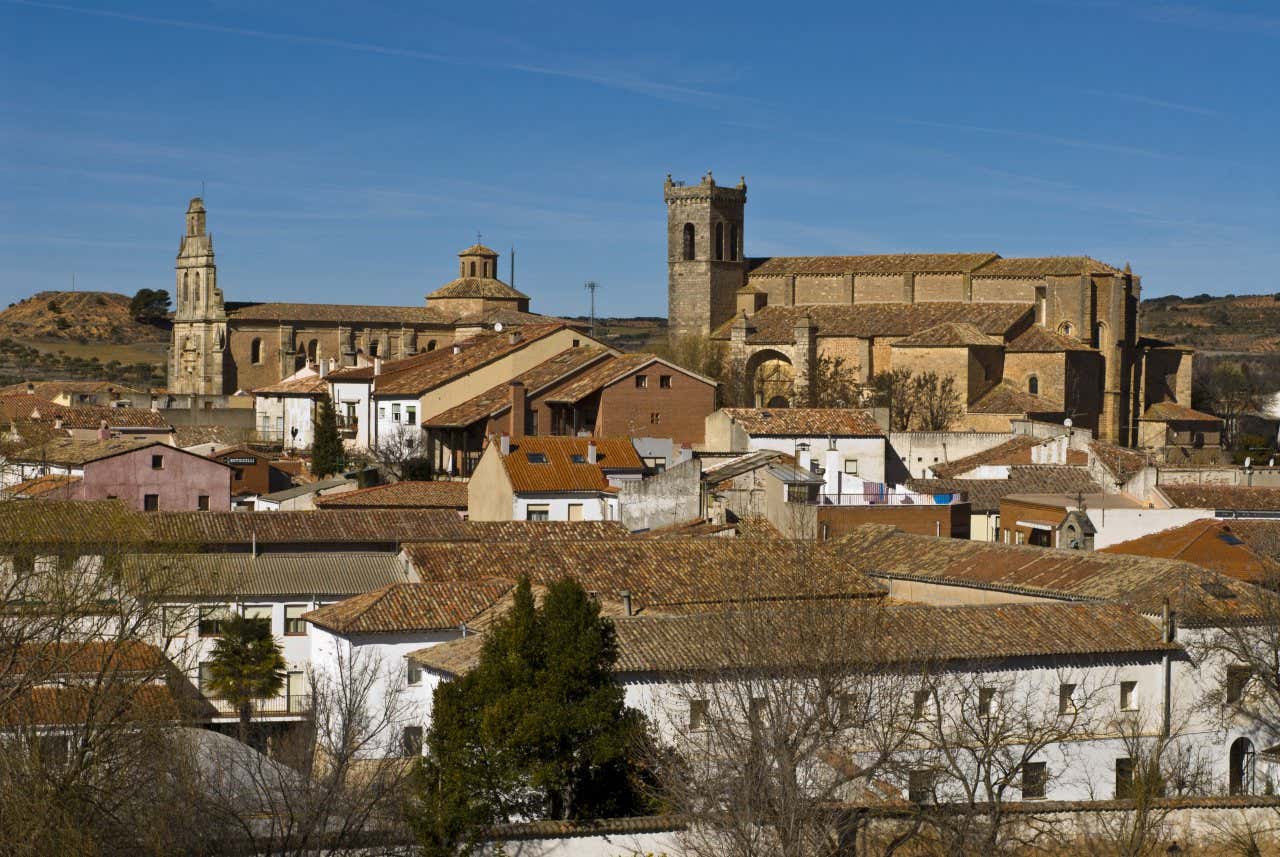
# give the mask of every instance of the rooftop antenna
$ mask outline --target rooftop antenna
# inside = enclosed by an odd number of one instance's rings
[[[71,291],[76,291],[76,273],[73,271],[71,279]]]
[[[206,183],[204,179],[202,179],[201,186],[201,198],[203,199],[205,195],[206,191]]]
[[[515,285],[515,250],[513,245],[510,251],[510,270],[509,283],[514,289]]]
[[[596,337],[595,306],[595,294],[599,284],[595,281],[587,281],[583,287],[590,292],[590,330],[591,336]]]

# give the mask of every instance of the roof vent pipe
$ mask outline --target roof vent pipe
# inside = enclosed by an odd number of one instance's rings
[[[593,440],[589,440],[587,445],[586,456],[588,464],[596,465],[598,461],[598,454],[596,442]]]
[[[624,617],[625,616],[629,617],[633,615],[632,595],[629,590],[622,590],[619,594],[621,599]]]
[[[510,443],[511,439],[509,434],[503,433],[499,440],[499,446],[501,454],[505,456],[510,454]]]

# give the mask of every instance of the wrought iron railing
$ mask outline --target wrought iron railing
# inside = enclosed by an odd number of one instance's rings
[[[277,697],[257,699],[251,702],[253,717],[299,715],[309,713],[312,705],[311,694],[288,694]],[[231,700],[217,697],[205,697],[206,701],[214,707],[220,716],[239,716],[239,706]]]

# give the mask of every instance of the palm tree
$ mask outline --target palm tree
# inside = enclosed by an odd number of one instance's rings
[[[274,697],[283,689],[286,677],[286,664],[280,646],[272,634],[269,621],[241,616],[232,616],[222,622],[222,636],[216,643],[209,666],[210,676],[209,689],[214,696],[226,699],[237,707],[239,712],[239,739],[248,744],[253,699]]]

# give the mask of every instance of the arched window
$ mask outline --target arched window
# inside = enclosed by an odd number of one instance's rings
[[[1027,385],[1028,393],[1032,395],[1038,395],[1038,380],[1037,376],[1033,375],[1028,378]]]
[[[1108,347],[1107,339],[1108,327],[1105,322],[1099,321],[1095,326],[1095,339],[1094,346],[1100,349]]]
[[[740,236],[738,225],[735,223],[730,225],[729,234],[729,259],[736,262],[740,256],[739,250]]]
[[[259,338],[254,338],[251,343],[250,354],[251,362],[254,364],[260,364],[262,361],[262,340]]]
[[[682,258],[685,260],[693,260],[695,257],[695,226],[691,223],[686,223],[683,228],[683,239]]]
[[[715,226],[714,239],[714,258],[717,260],[724,260],[724,224],[718,221]]]
[[[433,351],[437,348],[437,343],[434,339],[428,341],[426,349],[428,351]]]
[[[472,278],[476,276],[476,265],[473,260],[470,264],[469,274]]]
[[[311,339],[307,346],[307,357],[309,362],[314,363],[317,361],[318,351],[318,339]]]
[[[369,344],[369,353],[370,357],[377,357],[379,353],[379,342],[376,340],[371,340]]]
[[[1255,752],[1251,741],[1245,737],[1239,737],[1231,745],[1229,751],[1229,794],[1250,794],[1254,793]]]
[[[1064,321],[1058,326],[1058,333],[1068,336],[1074,335],[1074,326],[1068,321]]]

